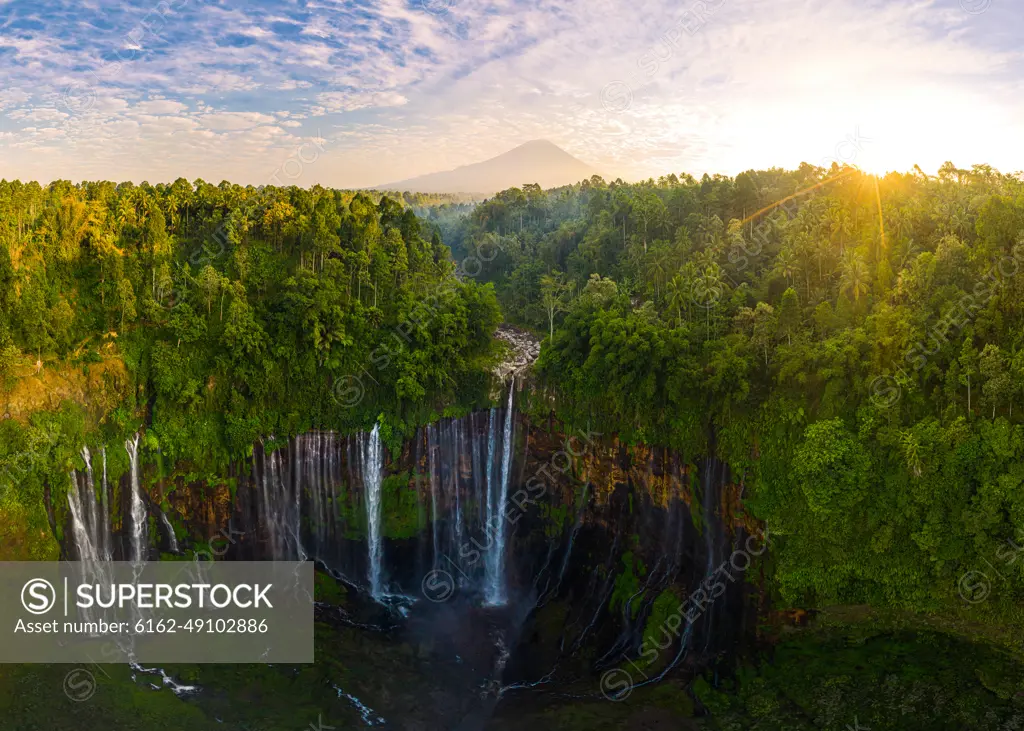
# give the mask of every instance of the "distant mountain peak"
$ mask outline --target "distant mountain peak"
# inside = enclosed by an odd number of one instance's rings
[[[489,195],[504,189],[535,183],[546,189],[579,182],[599,173],[547,139],[531,140],[488,160],[459,167],[448,171],[433,173],[376,187],[377,189],[429,193],[471,193]]]

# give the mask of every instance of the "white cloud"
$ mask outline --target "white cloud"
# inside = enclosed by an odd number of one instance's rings
[[[218,112],[198,115],[198,120],[209,129],[217,131],[240,130],[249,129],[258,125],[272,123],[276,121],[274,117],[264,114],[252,112]]]
[[[305,89],[310,88],[314,85],[311,82],[292,79],[286,79],[278,84],[276,88],[283,91],[288,90]]]
[[[59,111],[55,108],[51,107],[40,107],[36,108],[23,108],[12,111],[7,114],[8,118],[20,121],[42,122],[45,121],[59,121],[68,118],[68,114]]]
[[[435,15],[409,0],[380,0],[360,8],[338,0],[320,0],[313,6],[282,0],[270,9],[237,1],[183,4],[118,65],[110,60],[139,18],[119,8],[36,0],[46,24],[36,31],[0,26],[0,48],[8,49],[0,83],[0,105],[8,122],[0,142],[0,160],[24,177],[194,178],[266,182],[266,154],[287,156],[298,142],[299,120],[335,114],[326,160],[308,171],[318,181],[339,186],[379,183],[480,160],[533,138],[548,138],[605,173],[635,178],[675,171],[735,173],[745,168],[815,162],[860,125],[883,164],[950,157],[963,166],[983,160],[1003,169],[1022,168],[1022,56],[1018,42],[1022,22],[1012,3],[993,3],[983,15],[964,14],[956,0],[817,0],[717,0],[699,4],[652,0],[641,7],[621,0],[459,0]],[[707,20],[691,34],[679,28],[680,15],[701,6]],[[60,154],[33,157],[28,148]],[[124,141],[133,141],[130,159],[124,155]]]
[[[318,94],[316,98],[326,111],[331,113],[355,111],[360,109],[404,106],[409,100],[404,96],[394,91],[370,92],[358,91],[360,92],[327,92]]]
[[[150,114],[157,115],[181,113],[187,111],[187,106],[181,102],[164,99],[139,102],[132,106],[132,111],[141,114]]]

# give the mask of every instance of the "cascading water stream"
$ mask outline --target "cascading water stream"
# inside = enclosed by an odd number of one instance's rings
[[[703,484],[703,527],[707,557],[707,562],[704,577],[700,586],[706,587],[715,573],[716,552],[715,548],[717,532],[715,522],[716,518],[715,505],[718,499],[718,484],[715,479],[720,473],[721,466],[710,460],[705,468]],[[680,639],[678,650],[673,658],[657,675],[636,684],[634,688],[660,682],[685,658],[689,650],[695,623],[687,622],[683,635]],[[705,641],[704,652],[708,651],[713,633],[712,612],[709,608],[703,612]]]
[[[440,520],[438,504],[438,493],[440,481],[438,451],[438,446],[433,425],[428,425],[426,430],[428,447],[428,464],[432,510],[431,519],[433,554],[433,569],[438,569],[441,554],[439,539],[439,532]]]
[[[381,524],[381,496],[383,457],[379,432],[379,425],[375,425],[370,435],[364,457],[364,487],[368,529],[369,577],[372,598],[379,600],[382,595],[381,582],[382,541]]]
[[[510,386],[504,413],[499,406],[458,419],[446,418],[419,430],[415,446],[394,456],[395,474],[409,474],[409,493],[389,492],[388,515],[383,514],[384,455],[379,426],[352,438],[316,430],[294,437],[276,450],[256,448],[253,454],[252,495],[238,520],[267,529],[272,557],[293,559],[302,546],[340,580],[393,610],[401,605],[400,592],[418,584],[430,567],[429,550],[433,540],[435,565],[474,590],[478,602],[505,610],[462,614],[471,603],[458,601],[437,608],[410,595],[408,604],[417,632],[430,609],[462,631],[461,622],[487,621],[489,639],[479,638],[477,649],[493,643],[497,659],[483,671],[498,693],[550,684],[578,670],[559,666],[578,660],[586,642],[587,659],[600,669],[613,666],[651,643],[639,630],[650,619],[652,602],[669,586],[693,595],[698,587],[714,581],[715,567],[728,556],[730,531],[721,514],[727,472],[711,459],[697,475],[673,473],[678,494],[685,484],[703,499],[691,513],[680,497],[677,511],[663,514],[661,506],[632,502],[642,491],[631,494],[629,515],[637,506],[635,523],[603,503],[602,481],[578,483],[572,503],[558,503],[563,514],[557,541],[552,541],[546,512],[511,527],[506,516],[517,485],[512,486],[516,428],[514,381]],[[95,482],[93,456],[83,447],[84,465],[73,478],[67,535],[69,554],[101,563],[113,554],[144,562],[148,547],[177,550],[172,514],[152,502],[154,525],[148,527],[148,496],[142,494],[137,436],[125,443],[130,460],[131,493],[117,500],[108,487],[105,450],[102,483]],[[721,646],[730,618],[719,605],[702,612],[698,623],[657,635],[659,660],[634,687],[658,683],[690,659]],[[536,640],[518,638],[527,621],[516,617],[554,602],[570,605],[551,665],[535,667],[516,655]],[[640,534],[647,576],[622,599],[622,611],[608,611],[624,546]],[[118,522],[124,504],[123,545],[110,538],[111,511]],[[538,439],[539,451],[530,452],[532,435],[527,431],[527,458],[549,459],[548,444]],[[573,482],[552,491],[555,501],[568,499]],[[378,633],[396,625],[348,623]],[[647,481],[660,472],[654,457],[648,455]],[[588,578],[588,568],[600,562],[609,542],[608,559]],[[527,681],[499,684],[504,674]],[[462,554],[463,542],[480,550]],[[349,582],[342,573],[367,578]],[[457,645],[459,664],[467,656]],[[429,469],[430,485],[421,484]]]
[[[101,449],[102,459],[102,482],[101,505],[101,515],[102,519],[101,528],[101,556],[107,561],[112,560],[113,551],[112,542],[112,534],[110,518],[110,507],[109,486],[107,472],[107,460],[105,444]]]
[[[73,543],[77,552],[79,561],[86,562],[95,562],[99,560],[99,554],[94,537],[91,533],[87,521],[88,509],[83,502],[78,481],[77,472],[71,471],[71,488],[68,493],[69,510],[71,519]]]
[[[148,559],[147,540],[147,513],[141,493],[138,458],[138,452],[139,434],[135,434],[132,439],[126,440],[125,445],[130,460],[131,490],[131,560],[136,563],[142,562]]]
[[[104,451],[103,491],[98,499],[96,493],[90,449],[82,447],[81,454],[86,466],[84,481],[73,469],[71,473],[72,485],[68,495],[71,523],[72,542],[80,561],[86,562],[107,561],[111,559],[111,540],[107,507],[106,465]]]
[[[496,417],[497,409],[493,407],[489,410],[488,421],[488,436],[486,461],[483,466],[485,473],[485,511],[483,523],[483,528],[487,537],[487,544],[482,550],[486,551],[485,557],[484,576],[485,586],[490,587],[492,565],[491,556],[494,549],[494,532],[496,517],[495,478],[495,457],[497,436],[496,431]]]
[[[69,515],[71,524],[70,537],[75,556],[80,563],[74,570],[81,571],[81,578],[95,584],[110,583],[111,578],[108,563],[112,558],[112,538],[109,525],[105,454],[104,450],[102,494],[97,496],[90,450],[84,445],[80,453],[86,465],[84,482],[75,471],[71,470],[71,488],[68,493]],[[95,608],[80,610],[81,616],[89,621],[100,618],[103,613]]]
[[[707,583],[715,572],[715,546],[716,542],[715,529],[715,503],[718,498],[717,485],[715,478],[717,471],[713,468],[717,466],[714,462],[709,461],[705,469],[704,489],[703,493],[704,509],[704,532],[707,554],[707,563],[703,585]],[[713,612],[707,611],[705,630],[705,652],[709,645],[712,634]]]
[[[454,418],[451,423],[452,453],[451,482],[454,504],[454,522],[452,532],[452,544],[457,550],[456,554],[461,568],[462,561],[463,523],[462,506],[460,492],[461,475],[462,421]]]
[[[180,553],[176,536],[173,528],[165,512],[161,510],[160,515],[161,521],[165,529],[168,538],[169,548],[171,553],[176,554]]]
[[[513,448],[513,401],[515,386],[513,377],[510,386],[502,442],[502,456],[497,495],[490,503],[494,505],[494,510],[488,515],[488,529],[494,531],[494,539],[487,556],[487,575],[486,604],[498,607],[507,603],[507,593],[505,583],[505,552],[507,529],[506,506]]]

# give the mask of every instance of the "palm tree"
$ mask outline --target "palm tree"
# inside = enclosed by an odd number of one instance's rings
[[[792,248],[787,247],[781,251],[776,261],[776,266],[780,274],[786,277],[788,284],[792,285],[792,281],[794,276],[798,270],[797,258],[795,253]]]
[[[837,205],[830,208],[827,218],[831,235],[832,237],[839,236],[840,250],[841,255],[845,254],[845,237],[851,233],[852,229],[852,223],[848,212],[841,205]]]
[[[688,313],[687,291],[688,291],[686,282],[681,272],[675,275],[667,284],[667,304],[669,312],[674,312],[676,327],[680,327],[682,320],[682,307],[687,306]]]
[[[663,249],[656,251],[646,264],[645,271],[646,275],[654,283],[655,299],[658,299],[661,285],[665,277],[670,258],[669,252]]]
[[[856,251],[849,251],[844,255],[842,266],[841,291],[848,291],[852,294],[854,301],[859,301],[860,295],[866,295],[869,288],[868,269],[861,256]]]
[[[706,313],[706,339],[710,338],[710,327],[711,311],[716,308],[724,294],[724,281],[722,269],[716,262],[712,262],[701,269],[693,284],[691,291],[695,302],[704,308]]]
[[[78,257],[79,248],[87,236],[98,222],[95,209],[85,203],[78,201],[71,197],[66,197],[55,211],[52,230],[58,258],[64,261],[70,261]]]
[[[829,240],[822,238],[817,238],[813,244],[814,255],[818,265],[819,282],[823,281],[823,266],[826,262],[830,262],[832,254],[832,246]]]
[[[913,221],[911,210],[906,206],[901,206],[890,212],[890,219],[889,229],[895,234],[898,239],[903,239],[911,234]]]
[[[711,238],[715,230],[716,226],[714,219],[718,216],[713,217],[706,215],[702,215],[698,223],[698,237],[701,242],[706,244]]]
[[[899,247],[895,253],[898,260],[900,269],[905,269],[920,252],[920,249],[912,239],[907,238],[902,240]]]

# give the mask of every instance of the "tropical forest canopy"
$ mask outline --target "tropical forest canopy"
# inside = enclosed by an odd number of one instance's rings
[[[82,467],[78,453],[92,422],[99,421],[108,441],[146,424],[146,447],[169,464],[188,459],[210,474],[222,474],[229,462],[249,455],[256,440],[322,428],[353,431],[371,426],[381,413],[393,438],[448,407],[486,396],[486,367],[495,352],[491,335],[501,316],[491,287],[461,279],[437,233],[424,226],[409,207],[452,197],[393,196],[322,189],[262,188],[179,180],[170,185],[54,182],[46,186],[0,181],[0,378],[10,406],[18,417],[20,376],[82,370],[103,375],[120,399],[110,414],[36,412],[28,425],[18,418],[0,422],[0,460],[9,484],[41,505],[41,477],[49,472],[51,484],[64,485],[68,468]],[[97,403],[95,392],[78,401]]]
[[[773,569],[781,597],[793,604],[864,602],[909,608],[954,606],[962,573],[1004,554],[1024,517],[1024,331],[1022,327],[1024,183],[983,166],[874,178],[853,169],[804,167],[749,172],[735,178],[674,176],[633,184],[593,179],[558,190],[510,189],[483,203],[322,189],[262,188],[179,180],[170,185],[0,183],[0,372],[7,392],[39,362],[44,371],[122,359],[127,375],[122,401],[100,428],[119,434],[147,420],[147,445],[168,460],[193,460],[212,469],[248,454],[254,441],[316,428],[363,429],[379,417],[396,436],[448,409],[486,402],[487,372],[498,353],[491,335],[502,317],[545,338],[537,370],[543,395],[531,407],[627,441],[675,447],[691,461],[715,452],[729,463],[750,509],[779,540]],[[75,464],[88,418],[71,413],[2,422],[6,460],[59,418],[61,441],[46,448],[53,477]],[[1019,564],[1007,562],[1000,598],[1024,594]],[[977,610],[995,613],[1011,605],[1000,600]]]
[[[672,176],[633,185],[592,180],[546,193],[533,186],[505,191],[475,209],[448,241],[457,254],[476,251],[485,263],[479,280],[493,282],[507,318],[543,333],[546,340],[538,366],[559,416],[632,441],[675,446],[691,457],[714,451],[729,462],[750,508],[781,540],[774,577],[784,598],[796,604],[865,602],[911,608],[964,605],[959,579],[990,561],[1008,580],[995,590],[1005,599],[1024,595],[1018,547],[1024,512],[1024,182],[981,165],[965,171],[947,163],[934,178],[917,171],[877,178],[849,168],[750,171],[733,178]]]

